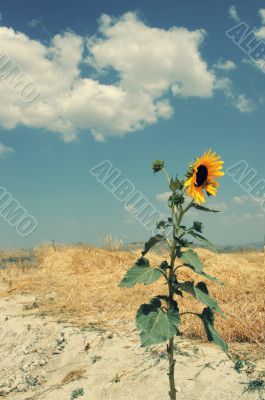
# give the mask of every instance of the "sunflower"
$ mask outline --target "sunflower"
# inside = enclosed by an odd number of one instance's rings
[[[187,189],[187,194],[194,199],[197,204],[201,203],[205,203],[205,198],[203,190],[205,190],[208,195],[216,195],[219,184],[215,178],[218,178],[224,175],[222,168],[223,161],[220,160],[220,156],[216,156],[216,153],[210,149],[209,151],[204,153],[201,157],[197,158],[194,162],[190,167],[190,170],[187,175],[187,179],[184,185]]]

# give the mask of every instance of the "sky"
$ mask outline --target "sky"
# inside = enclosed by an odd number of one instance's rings
[[[53,241],[57,243],[75,243],[80,242],[98,244],[109,233],[125,242],[147,240],[151,233],[134,215],[135,210],[113,195],[114,189],[124,180],[134,186],[154,208],[163,214],[167,212],[167,184],[162,174],[153,174],[151,167],[153,159],[163,159],[170,174],[184,176],[190,163],[210,148],[221,155],[226,173],[220,180],[218,195],[208,200],[206,205],[221,211],[217,214],[191,212],[186,222],[191,224],[194,219],[203,221],[206,236],[214,243],[225,245],[264,241],[264,173],[265,49],[265,3],[257,0],[247,1],[148,0],[134,1],[115,0],[91,2],[80,0],[72,2],[46,0],[45,2],[11,0],[0,2],[0,233],[0,248],[29,247]],[[120,172],[119,181],[107,187],[89,171],[104,162]],[[6,214],[4,200],[6,194],[24,211],[25,225],[12,224]],[[27,235],[27,223],[35,225],[35,229]]]

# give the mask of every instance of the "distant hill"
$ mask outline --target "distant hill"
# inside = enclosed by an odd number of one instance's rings
[[[228,245],[214,245],[214,246],[217,251],[217,252],[224,253],[229,253],[240,252],[250,250],[262,251],[264,248],[264,243],[262,242],[254,242],[252,243]],[[143,249],[144,245],[145,242],[132,242],[130,243],[124,244],[122,249],[126,251],[132,251],[139,250]],[[167,250],[168,246],[165,242],[160,242],[153,247],[152,250],[159,254],[163,253]],[[205,246],[200,243],[196,243],[191,247],[195,248],[198,247],[203,248],[207,248],[207,246]]]

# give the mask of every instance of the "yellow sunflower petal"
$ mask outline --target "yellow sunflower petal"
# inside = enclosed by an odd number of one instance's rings
[[[220,155],[218,155],[210,148],[208,151],[204,152],[202,156],[196,159],[193,165],[193,175],[186,180],[183,187],[187,188],[187,194],[191,197],[193,197],[196,203],[205,203],[205,199],[204,190],[208,193],[212,195],[216,195],[219,184],[216,179],[224,175],[224,173],[222,170],[224,162],[220,159]]]

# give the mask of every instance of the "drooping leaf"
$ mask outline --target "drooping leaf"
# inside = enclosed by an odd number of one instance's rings
[[[182,254],[181,259],[185,264],[188,268],[192,269],[193,271],[206,278],[222,285],[224,284],[219,280],[213,276],[204,272],[203,269],[203,265],[196,252],[195,252],[191,249]]]
[[[204,272],[204,271],[200,273],[197,272],[198,274],[206,279],[210,280],[219,284],[223,286],[225,284],[217,278],[211,275]],[[188,267],[194,271],[195,272],[196,272],[193,268],[187,265],[187,267]]]
[[[177,334],[180,321],[179,312],[175,309],[171,309],[167,311],[161,308],[161,303],[159,299],[155,298],[156,299],[152,299],[150,303],[141,305],[137,312],[136,318],[137,326],[141,332],[140,334],[141,342],[142,347],[148,346],[164,342],[170,339]]]
[[[201,273],[203,270],[203,265],[197,253],[195,252],[191,249],[189,249],[189,250],[183,253],[181,259],[185,264],[186,265],[192,266],[196,272]]]
[[[206,307],[203,311],[199,316],[201,319],[204,325],[208,340],[215,343],[216,344],[225,352],[229,351],[228,350],[228,347],[224,340],[222,339],[216,331],[214,327],[214,316],[213,312],[210,307]]]
[[[143,252],[142,253],[143,258],[151,248],[156,244],[161,241],[165,240],[165,239],[162,234],[157,234],[149,239],[148,242],[145,243]]]
[[[220,211],[218,210],[216,210],[210,209],[206,207],[202,206],[198,204],[195,204],[192,206],[198,210],[207,212],[211,212],[216,213]]]
[[[188,233],[203,243],[203,245],[209,249],[210,250],[214,252],[216,252],[216,250],[213,244],[207,239],[203,236],[196,232],[192,230],[188,230],[190,231]]]
[[[225,284],[217,278],[211,275],[204,272],[201,274],[200,275],[207,279],[217,283],[221,285],[222,286]]]
[[[225,318],[225,317],[221,309],[216,301],[216,300],[209,296],[207,287],[205,283],[201,282],[196,285],[192,282],[186,281],[188,282],[181,283],[178,285],[178,289],[182,290],[180,291],[185,291],[191,294],[199,301],[209,307],[213,309],[217,312],[223,317]]]
[[[133,266],[133,267],[129,269],[122,280],[119,285],[121,287],[126,287],[130,288],[137,284],[137,283],[141,283],[147,285],[152,283],[159,279],[163,274],[161,270],[157,268],[152,268],[150,267],[148,259],[144,258],[140,258]]]

